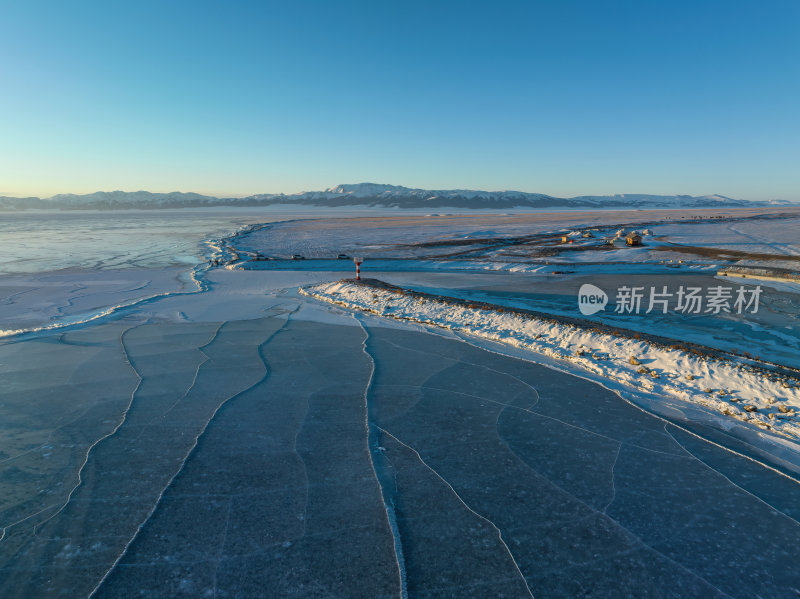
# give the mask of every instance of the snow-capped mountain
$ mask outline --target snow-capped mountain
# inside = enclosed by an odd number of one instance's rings
[[[39,209],[148,209],[223,206],[259,206],[278,205],[386,207],[422,209],[433,208],[487,209],[534,208],[630,209],[661,208],[744,207],[750,206],[790,205],[789,202],[778,200],[756,202],[731,198],[719,195],[691,196],[683,195],[624,194],[605,196],[582,196],[563,198],[543,194],[515,191],[489,191],[458,189],[448,190],[430,190],[374,183],[339,184],[322,191],[313,191],[294,194],[260,194],[237,198],[222,198],[192,193],[173,192],[165,193],[111,191],[83,195],[63,194],[46,199],[0,197],[0,210]]]
[[[480,198],[491,200],[525,197],[529,199],[549,197],[543,194],[527,193],[512,191],[495,191],[495,192],[459,189],[449,190],[430,190],[391,185],[386,185],[370,183],[359,183],[357,184],[343,184],[325,190],[322,194],[329,198],[349,197],[362,199],[375,198],[421,198],[431,200],[438,198],[465,198],[469,199]]]

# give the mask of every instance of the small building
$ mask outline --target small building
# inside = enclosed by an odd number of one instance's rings
[[[642,237],[638,232],[634,231],[626,236],[626,246],[640,246],[642,241]]]
[[[561,236],[561,242],[564,243],[568,243],[570,240],[569,236],[565,234]]]

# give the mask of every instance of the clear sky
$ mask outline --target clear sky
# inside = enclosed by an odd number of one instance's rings
[[[115,0],[60,2],[34,0],[0,0],[0,195],[45,195],[112,190],[191,191],[224,195],[311,190],[364,181],[432,188],[512,189],[563,195],[619,193],[718,193],[739,198],[800,200],[800,1],[674,0],[531,0],[515,2],[362,1],[316,2]]]

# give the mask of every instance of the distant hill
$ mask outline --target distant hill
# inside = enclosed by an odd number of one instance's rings
[[[222,198],[192,193],[173,192],[165,193],[111,191],[83,195],[61,194],[45,199],[33,197],[23,198],[0,197],[0,210],[53,209],[72,210],[165,209],[222,206],[261,206],[278,205],[382,207],[423,209],[432,208],[488,209],[533,208],[593,209],[694,208],[790,205],[789,202],[779,200],[765,201],[738,200],[719,195],[694,196],[678,195],[624,194],[606,196],[582,196],[563,198],[543,194],[514,191],[444,190],[429,190],[371,183],[339,185],[325,190],[292,194],[261,194],[236,198]]]

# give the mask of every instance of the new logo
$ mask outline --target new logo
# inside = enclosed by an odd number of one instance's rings
[[[608,302],[608,296],[603,290],[591,284],[585,283],[580,288],[578,298],[578,306],[581,313],[585,315],[592,315],[604,309]]]

